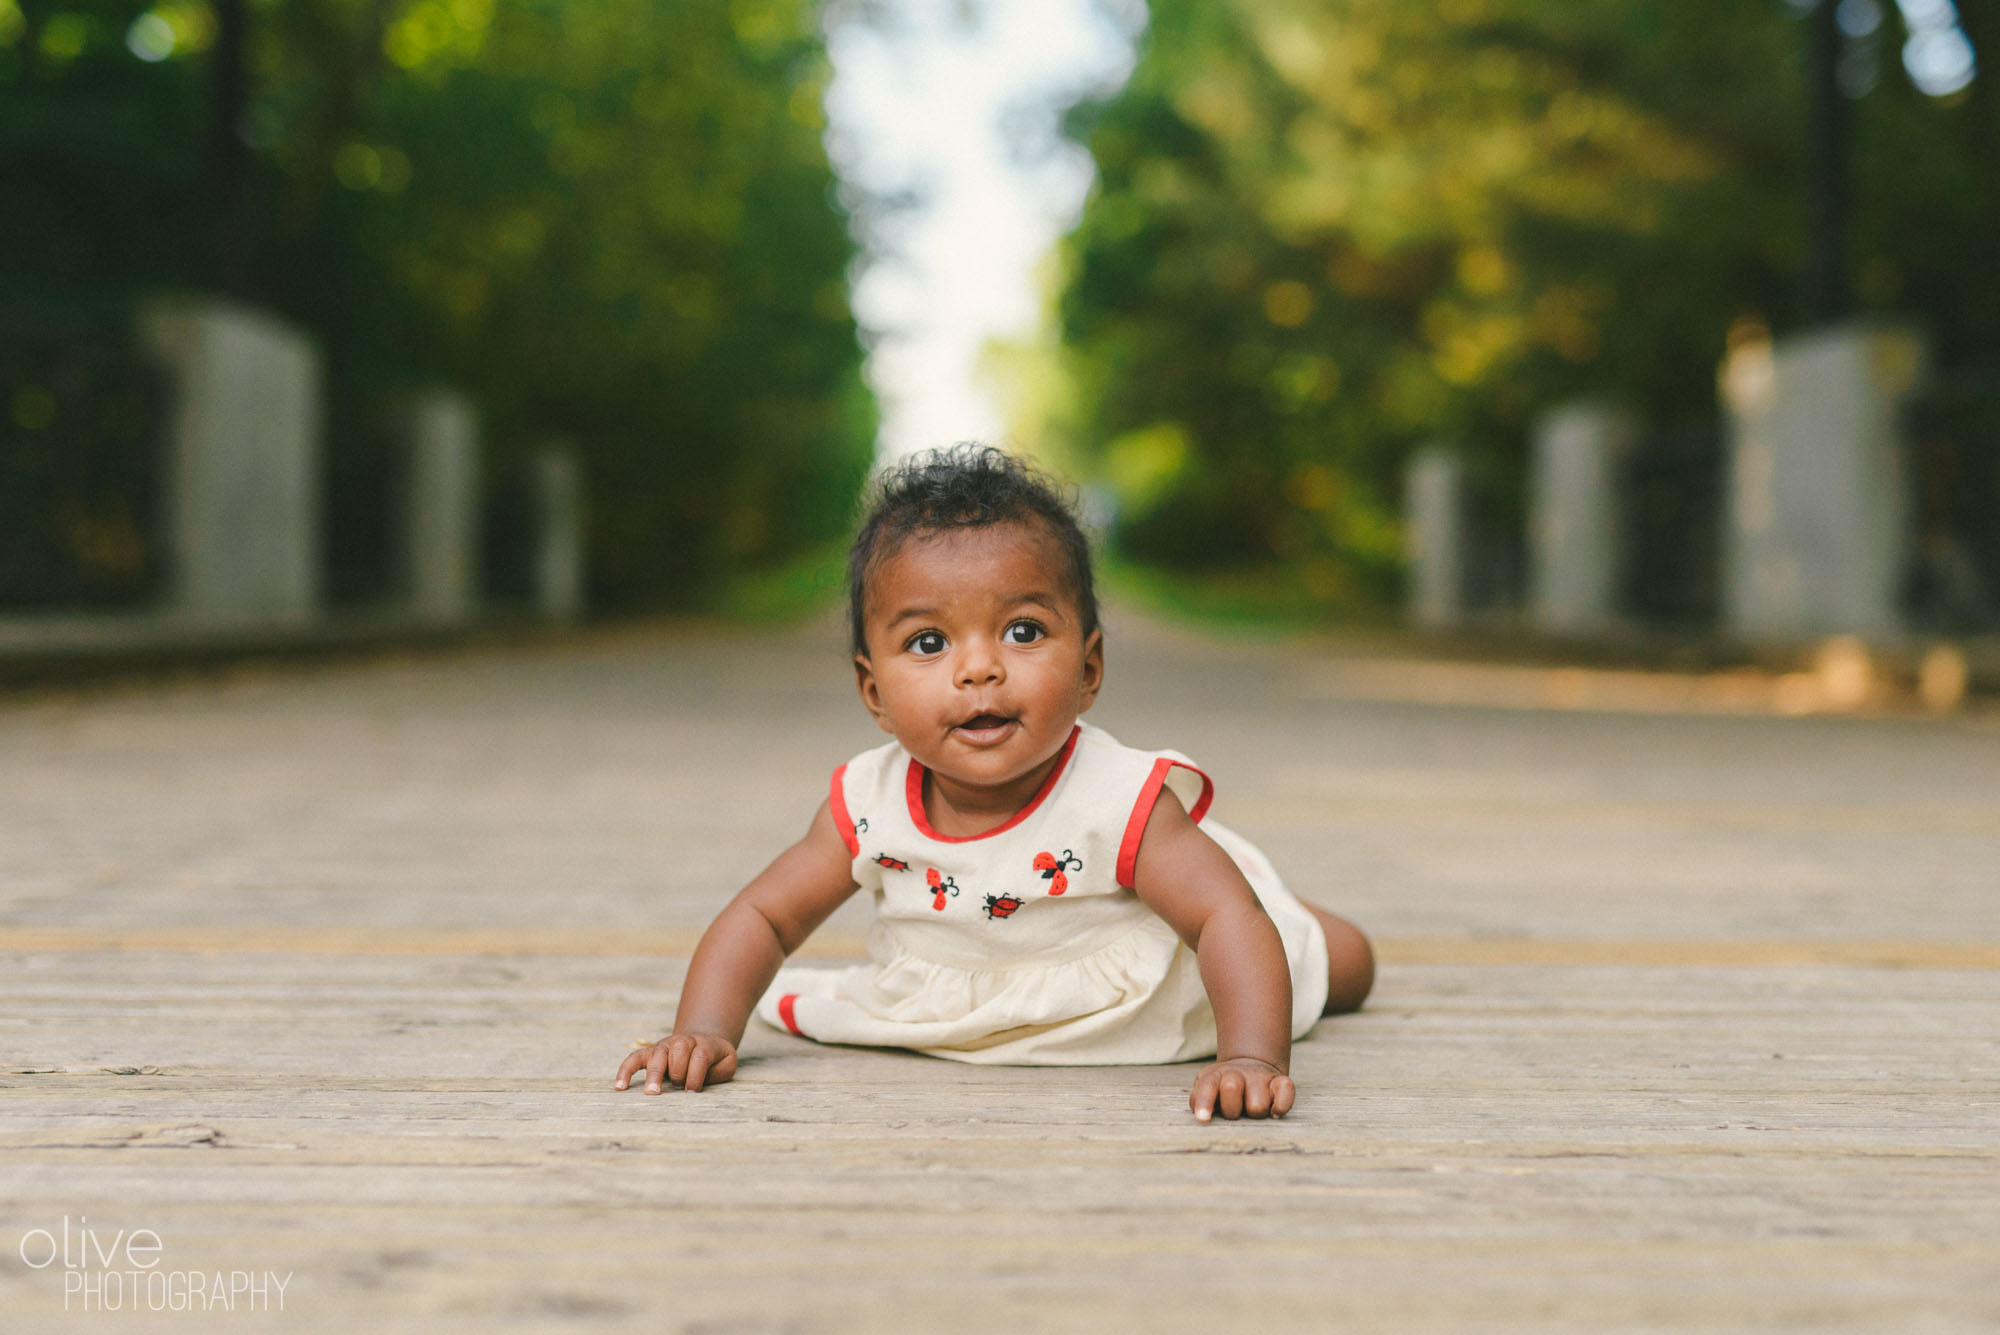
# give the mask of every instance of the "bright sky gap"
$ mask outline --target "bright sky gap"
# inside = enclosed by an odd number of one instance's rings
[[[875,4],[833,8],[827,32],[834,77],[827,96],[830,152],[844,183],[863,196],[903,198],[908,206],[863,218],[864,252],[853,289],[855,313],[871,348],[867,371],[884,412],[879,451],[886,459],[963,439],[999,440],[1007,429],[1002,411],[977,376],[981,353],[991,340],[1032,336],[1042,311],[1043,261],[1053,243],[1075,223],[1094,175],[1089,156],[1057,135],[1055,117],[1060,106],[1115,90],[1130,73],[1144,4],[1080,0],[879,0]]]

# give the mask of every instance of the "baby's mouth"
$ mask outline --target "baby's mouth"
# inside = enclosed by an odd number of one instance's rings
[[[955,725],[954,731],[967,741],[977,743],[996,741],[1003,737],[1015,722],[1012,718],[991,713],[982,713]]]

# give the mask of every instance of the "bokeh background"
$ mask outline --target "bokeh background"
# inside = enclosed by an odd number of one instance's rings
[[[594,612],[784,608],[824,590],[858,490],[876,458],[972,435],[1014,444],[1078,481],[1126,586],[1291,619],[1389,620],[1403,601],[1410,541],[1404,478],[1418,449],[1448,441],[1462,467],[1473,553],[1463,601],[1503,625],[1527,600],[1535,423],[1565,402],[1618,402],[1644,426],[1619,467],[1621,623],[1700,637],[1718,624],[1729,459],[1717,374],[1728,356],[1832,328],[1895,325],[1926,340],[1923,380],[1899,399],[1901,626],[1920,634],[1990,634],[2000,571],[2000,305],[2000,103],[1987,56],[2000,41],[1991,7],[1943,0],[1452,1],[1418,8],[1379,0],[827,0],[0,0],[0,608],[17,613],[173,606],[176,373],[139,329],[162,299],[212,301],[277,320],[316,357],[312,608],[384,608],[410,596],[411,397],[444,386],[476,421],[475,615],[534,599],[538,460],[555,442],[580,465],[586,602]]]
[[[2000,1331],[2000,895],[2000,116],[2000,0],[0,0],[0,1329],[228,1330],[206,1310],[95,1324],[32,1233],[157,1234],[173,1271],[297,1276],[287,1308],[242,1330],[1010,1331]],[[856,704],[834,601],[855,495],[879,460],[967,436],[1013,443],[1073,479],[1104,550],[1112,682],[1091,717],[1132,745],[1182,749],[1217,777],[1216,816],[1264,849],[1294,889],[1366,929],[1383,963],[1372,1001],[1292,1050],[1301,1102],[1281,1124],[1195,1125],[1185,1066],[1023,1070],[817,1045],[753,1025],[741,1080],[695,1096],[611,1092],[615,1063],[667,1030],[695,943],[726,898],[804,829],[835,765],[884,739]],[[871,905],[851,900],[802,952],[824,963],[863,956]]]

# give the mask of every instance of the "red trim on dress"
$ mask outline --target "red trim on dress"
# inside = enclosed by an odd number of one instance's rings
[[[1122,837],[1115,870],[1117,885],[1131,889],[1135,880],[1137,856],[1145,828],[1169,773],[1176,766],[1187,769],[1201,778],[1203,791],[1187,815],[1198,824],[1212,804],[1213,785],[1208,775],[1196,766],[1166,756],[1157,759],[1140,793]]]
[[[847,766],[843,764],[833,771],[829,803],[831,812],[841,836],[852,857],[859,857],[861,853],[860,844],[845,802],[843,786],[843,776]]]
[[[1074,726],[1050,772],[1028,803],[1010,819],[992,829],[971,836],[949,836],[938,833],[930,826],[923,804],[923,787],[926,768],[913,757],[907,771],[906,796],[910,817],[921,834],[935,841],[950,843],[971,842],[995,836],[1018,825],[1037,809],[1050,793],[1066,768],[1081,731],[1081,724]]]
[[[795,1014],[795,1004],[798,999],[798,994],[784,994],[779,999],[777,1005],[778,1014],[785,1027],[795,1036],[804,1036],[796,1021]]]

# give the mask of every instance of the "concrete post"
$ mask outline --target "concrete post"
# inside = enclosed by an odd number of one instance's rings
[[[1431,445],[1422,448],[1412,457],[1406,472],[1406,541],[1410,575],[1409,608],[1413,621],[1425,630],[1446,631],[1460,627],[1465,613],[1466,509],[1464,469],[1456,454],[1445,446]]]
[[[554,445],[538,455],[533,473],[537,522],[535,539],[534,600],[538,614],[549,621],[566,622],[577,620],[583,612],[587,569],[586,544],[586,508],[581,463],[573,450]]]
[[[1724,609],[1728,628],[1747,641],[1780,642],[1844,633],[1877,640],[1897,636],[1905,627],[1897,599],[1909,556],[1909,495],[1899,409],[1920,381],[1928,357],[1924,341],[1909,331],[1846,323],[1778,343],[1753,343],[1733,351],[1719,376],[1730,438],[1730,503],[1724,530]]]
[[[168,606],[174,611],[203,621],[299,624],[315,617],[321,608],[321,492],[322,392],[319,354],[307,336],[260,311],[206,298],[160,303],[140,312],[140,341],[167,367],[174,390],[165,515],[170,562]]]
[[[1578,401],[1544,415],[1535,427],[1530,500],[1532,616],[1541,630],[1561,634],[1585,634],[1607,630],[1617,624],[1625,539],[1620,483],[1623,464],[1637,441],[1638,423],[1630,413],[1608,404]]]
[[[468,399],[448,389],[429,389],[415,396],[408,413],[408,488],[406,498],[406,578],[412,611],[423,621],[441,625],[464,624],[476,615],[479,600],[480,538],[480,447],[478,414]]]

